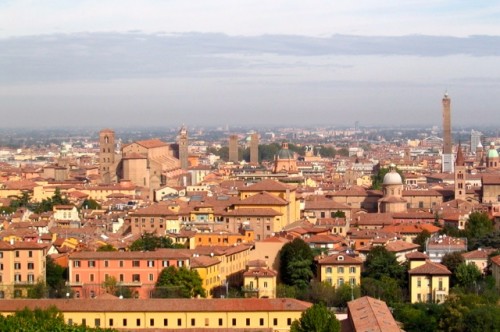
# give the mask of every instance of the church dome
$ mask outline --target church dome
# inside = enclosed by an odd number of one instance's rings
[[[498,158],[499,156],[499,154],[494,145],[494,143],[491,143],[490,148],[488,152],[488,158]]]
[[[402,178],[400,174],[395,170],[395,166],[391,165],[391,170],[387,173],[385,175],[383,179],[383,185],[401,185],[402,183]]]
[[[294,152],[288,149],[288,143],[284,142],[282,143],[282,147],[278,152],[276,156],[277,159],[294,159]]]

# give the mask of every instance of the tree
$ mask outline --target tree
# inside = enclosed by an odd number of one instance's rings
[[[457,279],[455,274],[456,272],[457,267],[465,262],[464,257],[463,259],[462,253],[458,252],[450,252],[452,253],[448,253],[443,256],[441,264],[445,265],[452,273],[450,280],[451,281],[451,285],[455,285],[457,283]]]
[[[65,297],[68,290],[66,285],[66,281],[67,269],[66,269],[58,264],[48,255],[46,258],[46,283],[48,287],[49,295],[51,297],[61,298]]]
[[[81,208],[86,209],[94,210],[98,210],[101,209],[101,205],[96,201],[93,199],[85,199],[81,205]]]
[[[36,283],[28,289],[28,298],[37,299],[45,298],[47,295],[47,289],[48,291],[45,281],[42,279],[38,279]]]
[[[402,323],[405,331],[410,332],[433,332],[438,330],[438,322],[442,312],[443,307],[441,305],[433,303],[416,303],[414,304],[400,304],[396,306],[393,313],[396,320]]]
[[[431,234],[428,230],[424,230],[418,234],[413,241],[414,244],[418,244],[420,247],[418,250],[421,252],[425,251],[425,245],[428,238],[430,238]]]
[[[115,295],[118,290],[118,284],[117,280],[114,276],[110,276],[106,275],[102,286],[104,289],[106,293]]]
[[[404,266],[400,265],[394,253],[388,251],[385,247],[381,246],[376,246],[370,250],[367,256],[365,263],[365,270],[363,274],[366,277],[370,277],[379,280],[384,276],[398,280],[400,282],[400,286],[404,284],[405,269]]]
[[[110,332],[116,330],[107,329],[84,327],[86,326],[69,325],[65,323],[63,314],[56,307],[52,307],[44,310],[40,309],[31,310],[26,308],[11,315],[6,316],[0,315],[0,331],[5,332],[33,332],[46,331],[69,332],[89,332],[106,331]]]
[[[339,210],[335,212],[333,216],[335,218],[346,218],[346,216],[345,212]]]
[[[468,221],[465,225],[464,233],[468,240],[468,245],[469,249],[473,249],[475,246],[478,240],[494,232],[494,226],[492,220],[490,220],[487,214],[483,212],[474,212],[469,215]]]
[[[347,283],[345,283],[340,286],[335,288],[335,290],[333,302],[333,306],[341,308],[345,308],[347,306],[347,302],[348,302],[356,298],[359,298],[361,293],[360,288],[359,286],[351,285]]]
[[[155,235],[151,233],[145,233],[138,239],[131,244],[129,249],[132,251],[153,251],[159,248],[175,248],[179,246],[173,244],[173,241],[169,238],[164,237]]]
[[[156,284],[155,297],[169,298],[172,297],[193,298],[198,296],[203,297],[207,297],[202,285],[202,280],[197,271],[188,269],[184,267],[177,268],[173,266],[169,266],[161,271]]]
[[[117,251],[117,250],[113,245],[109,244],[104,244],[106,245],[100,245],[102,246],[98,247],[96,251],[99,252],[108,252]]]
[[[313,254],[311,249],[301,238],[297,238],[283,246],[279,253],[280,265],[279,269],[281,281],[286,284],[291,286],[295,286],[301,289],[305,289],[309,284],[309,282],[313,276],[312,266],[313,262]]]
[[[383,275],[380,280],[370,277],[362,278],[361,283],[361,288],[362,294],[383,300],[389,305],[394,305],[394,304],[403,302],[404,298],[403,290],[400,285],[400,281],[399,280]]]
[[[325,305],[321,304],[315,304],[302,313],[300,320],[297,320],[292,323],[290,331],[293,332],[340,332],[340,323],[337,319],[333,312],[329,311]]]
[[[463,263],[459,265],[456,269],[455,273],[458,284],[463,287],[470,289],[477,285],[477,283],[482,276],[481,272],[475,264],[471,262],[470,264]]]

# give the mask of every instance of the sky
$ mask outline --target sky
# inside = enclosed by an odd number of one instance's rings
[[[363,126],[441,126],[441,99],[446,91],[452,99],[452,123],[453,127],[500,126],[500,1],[428,0],[366,0],[362,1],[292,0],[209,0],[92,0],[0,0],[0,128],[79,126],[102,127],[232,125],[270,126],[353,126],[356,120]]]

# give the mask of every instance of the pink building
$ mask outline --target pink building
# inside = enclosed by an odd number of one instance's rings
[[[163,269],[169,266],[182,267],[190,268],[190,254],[189,250],[183,249],[159,249],[156,251],[146,252],[75,252],[69,256],[69,284],[76,297],[85,298],[91,298],[110,291],[120,296],[120,291],[126,288],[130,290],[135,297],[142,298],[150,298],[159,275]],[[116,282],[109,284],[110,278],[114,278]],[[107,278],[109,282],[105,285]]]

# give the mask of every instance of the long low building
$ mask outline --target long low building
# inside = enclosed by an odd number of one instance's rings
[[[293,321],[300,319],[301,313],[310,307],[310,303],[292,299],[172,299],[119,299],[110,297],[99,299],[50,299],[34,300],[26,299],[4,300],[0,301],[0,313],[5,316],[26,308],[33,309],[37,308],[46,309],[55,306],[63,313],[65,321],[69,324],[81,324],[90,327],[112,328],[124,331],[136,331],[152,329],[156,331],[168,331],[172,330],[187,331],[193,331],[199,329],[233,331],[289,331]]]

